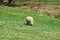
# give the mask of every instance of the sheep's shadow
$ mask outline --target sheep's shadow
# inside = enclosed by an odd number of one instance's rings
[[[24,23],[24,25],[32,26],[32,24],[30,24]]]

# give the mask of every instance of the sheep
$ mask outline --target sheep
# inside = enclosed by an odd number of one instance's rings
[[[29,16],[28,16],[26,18],[26,24],[32,26],[33,24],[33,20],[34,22],[33,17]]]

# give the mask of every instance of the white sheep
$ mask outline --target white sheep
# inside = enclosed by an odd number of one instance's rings
[[[33,18],[34,17],[28,16],[27,15],[26,20],[27,25],[33,25],[33,20],[34,22]]]

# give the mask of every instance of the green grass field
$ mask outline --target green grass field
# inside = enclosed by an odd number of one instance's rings
[[[0,40],[60,40],[60,20],[53,18],[51,18],[46,15],[40,14],[42,15],[40,15],[34,11],[33,11],[26,9],[17,8],[9,7],[0,6]],[[32,16],[34,18],[34,22],[33,26],[31,26],[25,25],[25,20],[26,16]]]

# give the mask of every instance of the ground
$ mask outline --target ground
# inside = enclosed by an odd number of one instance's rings
[[[60,19],[60,5],[55,5],[42,2],[35,2],[30,4],[22,3],[18,4],[20,3],[17,4],[20,6],[15,5],[18,7],[26,9],[26,8],[29,9],[37,11],[37,13],[41,14],[45,14],[49,16],[49,17],[53,17],[59,19]],[[24,6],[24,4],[25,4],[25,5]]]
[[[33,11],[28,9],[24,9],[16,7],[14,8],[12,7],[0,6],[0,40],[60,40],[60,20],[56,19],[57,18],[52,18],[44,14],[38,14],[34,9]],[[34,18],[34,22],[33,26],[29,26],[25,24],[25,20],[26,16],[32,16]]]

